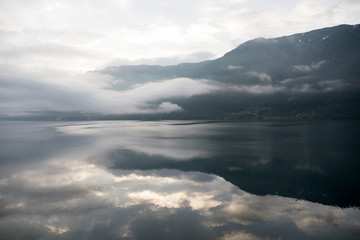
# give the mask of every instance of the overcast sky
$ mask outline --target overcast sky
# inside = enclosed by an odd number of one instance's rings
[[[271,1],[263,0],[156,0],[149,1],[145,0],[61,0],[57,1],[33,0],[0,0],[0,60],[2,64],[19,66],[28,70],[60,69],[76,73],[83,72],[111,64],[149,63],[154,64],[173,64],[184,61],[198,61],[218,57],[245,41],[258,37],[274,37],[346,23],[351,24],[360,24],[360,0],[296,0],[292,1],[284,0]]]
[[[96,111],[103,109],[114,112],[148,112],[145,103],[165,95],[157,89],[162,89],[169,94],[175,91],[186,97],[211,91],[218,87],[208,82],[196,82],[186,78],[188,86],[182,84],[179,92],[179,80],[174,80],[163,83],[145,85],[127,92],[110,91],[107,87],[114,79],[104,76],[83,75],[85,72],[113,65],[138,64],[152,64],[169,65],[184,62],[195,62],[217,58],[246,41],[259,37],[277,37],[342,24],[360,24],[360,0],[354,0],[279,0],[275,1],[257,0],[154,0],[150,1],[142,0],[47,0],[0,0],[0,114],[18,114],[27,111],[62,110]],[[147,106],[156,112],[163,111],[180,110],[180,107],[169,102],[164,102],[158,106]]]

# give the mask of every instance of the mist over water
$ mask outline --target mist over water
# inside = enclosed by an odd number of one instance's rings
[[[165,121],[150,122],[130,121],[108,122],[0,122],[0,239],[223,239],[358,239],[360,235],[360,199],[358,188],[360,181],[358,177],[360,149],[359,143],[360,125],[357,121],[303,122],[239,122]]]

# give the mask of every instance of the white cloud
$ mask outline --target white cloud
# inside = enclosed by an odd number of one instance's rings
[[[112,66],[131,65],[160,65],[164,66],[169,65],[174,65],[182,63],[189,63],[200,62],[204,60],[204,59],[208,59],[209,60],[214,58],[214,57],[213,53],[209,52],[203,51],[201,52],[195,52],[185,55],[176,55],[169,57],[147,58],[142,58],[131,60],[132,59],[121,58],[117,58],[113,59],[104,65],[100,67],[99,68],[99,69],[103,69],[106,67]]]
[[[205,93],[221,87],[209,82],[182,79],[186,84],[178,84],[178,79],[164,83],[150,83],[121,93],[110,89],[115,85],[121,85],[121,81],[105,76],[90,77],[87,73],[85,79],[77,74],[105,66],[121,64],[176,64],[182,62],[196,62],[218,57],[243,42],[256,37],[273,37],[345,23],[353,24],[360,22],[360,1],[343,0],[341,4],[334,0],[308,1],[309,0],[286,1],[276,4],[265,1],[253,1],[233,0],[229,1],[201,0],[176,0],[169,2],[158,0],[150,2],[139,0],[107,0],[51,1],[1,0],[0,5],[0,22],[1,112],[19,112],[46,109],[56,109],[60,110],[83,109],[87,111],[109,111],[112,106],[119,112],[135,112],[146,109],[168,110],[181,108],[167,103],[156,107],[145,104],[155,99],[157,103],[170,96],[183,97]],[[282,89],[276,86],[262,87],[258,86],[246,87],[238,86],[241,90],[255,93],[277,91]],[[301,71],[316,70],[324,63],[320,62],[309,65],[300,65],[293,68]],[[271,83],[271,77],[265,73],[250,72],[249,74],[257,78],[264,83]],[[228,69],[238,69],[241,67],[229,65]],[[174,91],[175,87],[181,90]]]
[[[236,91],[249,93],[254,94],[269,94],[277,92],[282,92],[286,90],[286,88],[282,86],[263,85],[254,85],[250,86],[236,86],[232,89]]]
[[[326,60],[322,60],[318,62],[314,62],[310,65],[297,65],[293,66],[293,71],[302,72],[310,72],[314,70],[319,70],[321,66],[325,63],[326,63]]]
[[[300,82],[309,80],[312,77],[308,76],[303,76],[305,77],[292,78],[288,78],[281,81],[280,82],[281,84],[285,84],[285,85],[287,84],[298,83]]]
[[[265,73],[260,73],[255,71],[252,71],[245,73],[249,76],[258,78],[261,82],[267,83],[271,83],[272,79],[270,78],[272,77]]]
[[[241,4],[246,2],[247,1],[249,0],[229,0],[230,3],[237,4]]]
[[[220,240],[240,240],[238,239],[247,240],[264,240],[264,238],[259,237],[253,234],[243,231],[235,231],[228,233],[223,236]],[[266,236],[266,240],[273,240],[273,238],[267,237]]]
[[[343,80],[339,79],[335,80],[330,80],[320,81],[318,84],[321,88],[323,91],[328,92],[339,90],[350,86],[350,84]]]
[[[319,82],[314,81],[314,79],[310,76],[303,76],[305,77],[294,78],[290,78],[280,81],[281,85],[283,85],[287,91],[295,93],[297,92],[304,93],[317,93],[330,92],[342,90],[348,88],[353,87],[358,88],[357,84],[350,83],[342,79],[335,79],[323,80]]]
[[[168,99],[188,97],[195,95],[208,93],[220,89],[219,85],[209,80],[195,80],[184,78],[173,79],[160,82],[150,82],[133,86],[129,89],[121,91],[116,90],[116,86],[123,84],[122,80],[115,79],[111,76],[92,72],[85,74],[72,76],[61,73],[57,73],[50,82],[44,73],[40,74],[36,74],[18,73],[14,75],[11,70],[8,74],[5,70],[0,76],[0,85],[1,115],[20,115],[33,112],[46,111],[73,111],[122,114],[137,113],[166,113],[174,111],[182,111],[181,107],[173,103]]]
[[[158,107],[159,109],[158,110],[159,112],[163,112],[167,113],[168,112],[179,111],[184,110],[181,107],[176,104],[174,104],[168,101],[164,102],[162,102]]]
[[[234,92],[254,94],[270,94],[278,92],[323,92],[336,91],[350,86],[344,80],[334,80],[322,81],[317,84],[307,82],[309,78],[289,79],[282,80],[281,85],[271,84],[271,77],[265,73],[249,72],[248,74],[261,80],[255,85],[230,85],[209,80],[203,79],[175,78],[157,82],[151,82],[123,87],[124,81],[105,74],[94,72],[77,75],[70,75],[65,72],[23,72],[19,69],[13,68],[4,64],[1,68],[0,81],[0,100],[1,104],[0,115],[5,116],[12,116],[28,114],[44,111],[69,111],[110,114],[130,114],[167,113],[175,111],[183,111],[182,107],[172,102],[175,98],[187,98],[197,95],[221,92]]]
[[[103,65],[113,59],[124,59],[140,62],[145,59],[158,59],[161,64],[173,64],[162,60],[176,56],[186,56],[194,52],[212,51],[216,56],[220,56],[237,45],[247,40],[258,37],[274,37],[344,23],[354,24],[359,22],[360,2],[348,0],[338,3],[334,0],[308,1],[302,0],[281,2],[276,4],[265,1],[242,1],[237,0],[225,1],[206,0],[164,2],[157,0],[150,3],[140,0],[132,1],[122,0],[90,1],[80,0],[75,2],[70,0],[56,1],[27,1],[19,0],[13,1],[5,0],[0,2],[0,62],[16,65],[28,69],[60,69],[78,73],[84,71],[91,70]],[[193,60],[205,60],[210,56],[206,55]]]
[[[244,67],[240,65],[230,65],[226,68],[232,70],[237,69],[241,69]]]

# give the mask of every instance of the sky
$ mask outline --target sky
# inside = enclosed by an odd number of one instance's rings
[[[78,85],[83,81],[82,75],[88,71],[103,69],[108,66],[143,64],[171,65],[186,62],[197,62],[220,57],[245,41],[260,37],[272,38],[341,24],[360,24],[360,0],[304,0],[288,1],[284,0],[272,1],[258,0],[254,1],[246,0],[155,0],[151,1],[141,0],[79,0],[75,1],[67,0],[52,1],[38,0],[0,0],[0,91],[3,110],[15,109],[20,104],[13,102],[14,93],[20,95],[19,87],[28,92],[27,84],[33,87],[38,85],[38,89],[47,88],[61,89],[68,95],[74,96],[74,92],[81,90],[75,94],[89,96],[94,92],[84,92],[87,86]],[[41,100],[29,96],[22,104],[29,102],[40,103],[32,109],[52,109],[52,98],[45,104],[40,104]],[[61,102],[70,101],[61,97]],[[99,102],[99,98],[88,101]],[[178,109],[177,106],[168,106],[173,109]],[[105,103],[100,107],[111,105]],[[11,97],[5,99],[4,94]],[[0,114],[5,111],[0,109]],[[20,109],[16,112],[24,111]]]
[[[219,57],[245,41],[258,37],[276,37],[341,24],[358,24],[360,20],[360,2],[356,0],[322,0],[316,1],[302,0],[292,1],[280,0],[276,1],[254,0],[174,0],[170,1],[158,0],[147,1],[143,0],[80,0],[76,1],[66,0],[59,1],[31,0],[1,0],[0,5],[0,63],[19,66],[28,70],[42,70],[46,68],[64,70],[77,73],[95,69],[106,65],[137,64],[142,63],[168,65],[184,61],[193,62]]]

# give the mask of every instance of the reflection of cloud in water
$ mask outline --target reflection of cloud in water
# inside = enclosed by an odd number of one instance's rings
[[[186,171],[199,171],[219,175],[247,192],[263,195],[274,194],[344,207],[359,205],[358,182],[358,152],[356,145],[359,131],[356,124],[351,122],[313,123],[295,122],[281,123],[240,123],[173,121],[152,122],[115,121],[111,122],[76,122],[72,123],[60,122],[2,122],[0,126],[0,161],[1,165],[0,174],[4,177],[22,169],[26,169],[35,163],[45,162],[55,156],[64,158],[64,165],[68,159],[83,159],[99,165],[126,170],[176,169]],[[51,171],[62,171],[60,166]]]
[[[36,164],[31,168],[2,179],[0,183],[1,207],[0,231],[5,239],[19,239],[25,237],[55,239],[149,239],[149,235],[155,239],[271,239],[314,239],[318,237],[329,239],[355,239],[359,236],[360,218],[360,209],[350,208],[342,209],[310,202],[275,196],[258,196],[249,194],[237,188],[220,177],[197,172],[184,172],[172,170],[135,171],[107,170],[85,162],[66,159],[55,159],[42,164]]]
[[[141,152],[152,155],[156,154],[181,160],[197,157],[205,157],[213,154],[216,150],[216,146],[208,146],[210,143],[202,141],[198,141],[198,137],[203,137],[204,133],[202,127],[198,125],[176,125],[176,128],[172,125],[178,123],[175,121],[167,122],[167,124],[163,122],[154,122],[150,124],[148,122],[122,121],[120,122],[99,122],[92,126],[79,124],[73,125],[65,125],[55,128],[59,131],[71,135],[80,135],[97,136],[99,139],[98,147],[104,149],[104,147],[110,149],[118,147],[124,149],[130,149],[137,152]],[[208,150],[213,148],[213,152]]]
[[[9,239],[116,239],[164,239],[351,239],[358,239],[360,232],[360,211],[356,208],[340,208],[272,195],[260,196],[249,194],[214,174],[200,173],[205,171],[223,176],[230,176],[253,185],[258,182],[262,188],[277,188],[281,182],[299,179],[297,174],[307,174],[305,185],[316,182],[308,176],[323,177],[333,173],[329,165],[321,163],[321,159],[330,160],[333,152],[318,152],[321,148],[333,142],[329,137],[328,142],[315,138],[315,146],[308,141],[298,141],[299,136],[308,137],[304,132],[316,130],[316,137],[331,129],[335,137],[343,136],[332,125],[298,126],[280,124],[274,128],[265,123],[243,123],[238,125],[221,123],[192,125],[188,122],[132,122],[60,123],[19,123],[3,123],[0,150],[1,164],[0,191],[0,238]],[[113,156],[114,169],[106,169],[103,164]],[[288,161],[288,151],[298,152]],[[331,145],[331,149],[347,150]],[[349,163],[348,169],[356,169]],[[314,184],[318,191],[323,190]],[[323,159],[321,153],[327,153]]]

